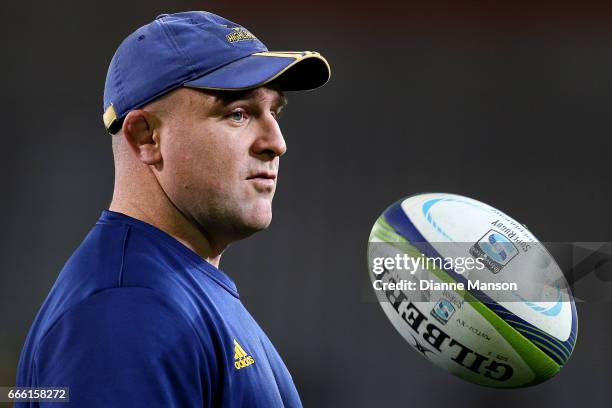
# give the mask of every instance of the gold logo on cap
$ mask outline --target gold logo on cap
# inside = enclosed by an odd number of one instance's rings
[[[255,36],[247,30],[241,27],[227,27],[234,31],[226,35],[228,42],[232,43],[240,41],[253,40],[258,40]]]

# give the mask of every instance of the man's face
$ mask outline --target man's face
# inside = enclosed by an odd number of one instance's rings
[[[206,233],[226,239],[240,239],[268,226],[272,217],[272,201],[276,186],[280,156],[286,152],[286,145],[277,121],[278,116],[285,102],[281,92],[269,87],[261,87],[251,91],[215,93],[192,89],[182,88],[172,94],[167,102],[171,103],[164,115],[160,129],[163,166],[158,173],[160,183],[171,201],[190,221],[194,222]]]

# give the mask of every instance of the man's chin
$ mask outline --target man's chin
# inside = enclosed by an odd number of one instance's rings
[[[258,208],[246,215],[242,217],[240,224],[241,224],[237,229],[240,236],[240,239],[245,238],[257,232],[261,231],[265,229],[270,225],[272,218],[272,214],[270,206],[261,206],[264,208]]]
[[[271,212],[270,214],[263,214],[258,216],[251,219],[245,223],[245,229],[250,231],[250,235],[256,232],[262,231],[270,225],[272,218]]]
[[[214,235],[218,235],[228,242],[240,240],[248,237],[267,228],[270,224],[272,219],[272,214],[271,203],[262,200],[247,207],[237,208],[233,211],[219,212],[217,216],[208,215],[208,219],[202,222],[203,229]]]

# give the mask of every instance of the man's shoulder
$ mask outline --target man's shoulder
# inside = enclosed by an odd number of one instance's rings
[[[28,340],[31,350],[32,360],[38,360],[38,356],[47,354],[65,343],[69,343],[73,347],[81,348],[104,344],[109,344],[113,347],[126,347],[145,352],[151,352],[151,347],[163,350],[171,348],[179,342],[184,345],[188,343],[197,348],[210,341],[213,334],[191,317],[177,302],[150,288],[142,287],[115,287],[101,290],[64,307],[55,302],[44,305],[33,327]]]
[[[160,353],[184,341],[196,348],[205,349],[209,355],[216,355],[220,337],[227,337],[227,310],[240,311],[241,305],[238,298],[206,271],[194,258],[186,255],[186,250],[163,235],[126,223],[109,223],[99,222],[89,233],[64,266],[40,310],[28,335],[22,356],[25,378],[33,362],[41,355],[39,350],[44,350],[42,356],[65,351],[64,343],[82,349],[103,342],[117,346],[124,343],[144,352],[155,352],[146,348],[159,343]],[[141,338],[149,338],[153,342],[140,345]]]
[[[201,393],[198,387],[201,379],[206,379],[217,370],[211,340],[202,338],[202,331],[170,301],[154,290],[140,287],[123,287],[103,290],[88,297],[64,312],[37,343],[29,358],[25,358],[20,369],[21,383],[64,384],[82,393],[77,398],[83,401],[82,406],[98,406],[106,397],[103,393],[122,389],[146,392],[165,392],[161,397],[175,399],[173,388],[182,387],[186,400],[190,398],[201,399]],[[104,383],[104,391],[97,386],[100,382]],[[91,396],[91,404],[83,402]],[[150,394],[146,398],[155,398]]]
[[[108,319],[118,319],[123,310],[134,318],[147,317],[139,324],[170,328],[174,325],[181,325],[183,331],[193,329],[193,324],[209,312],[207,297],[209,293],[196,290],[201,288],[186,277],[185,266],[164,245],[142,231],[129,225],[98,223],[88,234],[64,266],[37,316],[32,329],[38,342],[61,322],[63,326],[76,326],[85,321],[78,316],[88,316],[95,319],[99,316]],[[165,316],[173,317],[162,321],[156,321]],[[95,320],[101,325],[106,320]],[[198,326],[197,330],[205,329]]]
[[[133,336],[152,339],[159,331],[172,332],[181,336],[193,337],[195,331],[193,323],[173,300],[163,296],[163,294],[149,288],[141,287],[117,287],[101,290],[92,294],[66,309],[53,323],[46,332],[41,341],[48,337],[62,338],[83,336],[89,330],[94,337],[110,333],[119,340],[126,340]]]
[[[192,266],[191,262],[164,240],[149,231],[130,224],[98,222],[87,235],[81,244],[70,257],[62,269],[51,292],[59,292],[62,298],[79,301],[101,290],[125,287],[142,287],[167,293],[170,285],[178,279],[184,279]]]

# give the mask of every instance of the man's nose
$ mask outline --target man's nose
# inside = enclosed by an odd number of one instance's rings
[[[287,147],[278,123],[271,112],[260,119],[260,123],[257,129],[258,133],[252,147],[254,155],[265,155],[271,158],[283,155],[286,151]]]

